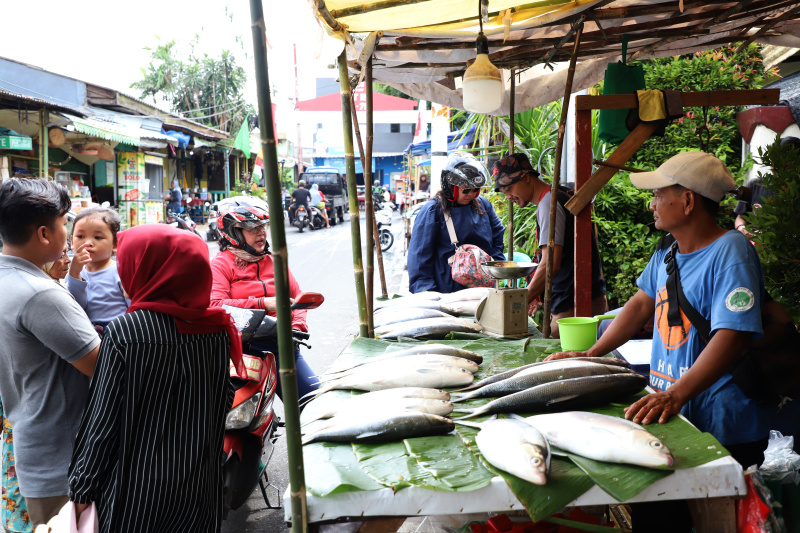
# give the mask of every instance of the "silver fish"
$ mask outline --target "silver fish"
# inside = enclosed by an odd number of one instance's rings
[[[475,389],[486,386],[486,385],[507,379],[526,369],[542,365],[551,364],[562,360],[555,360],[553,361],[545,361],[537,362],[525,365],[497,374],[485,378],[463,389],[453,392],[462,392]],[[568,360],[575,361],[592,362],[616,366],[629,367],[629,363],[625,360],[612,357],[575,357]]]
[[[333,367],[325,372],[327,374],[334,374],[346,371],[362,365],[404,357],[422,354],[437,354],[463,358],[481,365],[483,357],[475,352],[437,343],[423,344],[412,348],[393,351],[388,351],[381,355],[372,357],[357,359],[352,358],[348,359],[337,360]]]
[[[568,412],[538,415],[525,418],[526,422],[537,428],[551,444],[571,453],[600,461],[638,465],[648,467],[668,467],[673,465],[673,458],[670,451],[659,439],[637,424],[618,417],[586,412],[574,411]]]
[[[423,291],[423,292],[411,294],[396,298],[384,300],[376,300],[373,309],[380,309],[388,307],[401,306],[413,306],[421,304],[426,301],[437,301],[441,298],[441,293],[434,291]]]
[[[478,398],[496,398],[522,391],[537,385],[554,381],[587,376],[632,373],[629,369],[618,366],[606,365],[590,362],[566,360],[556,360],[552,364],[540,365],[527,368],[504,380],[489,384],[466,394],[455,394],[453,402],[458,402]]]
[[[440,309],[445,312],[457,316],[462,315],[475,316],[480,300],[463,300],[459,301],[454,301],[450,303],[440,303]]]
[[[423,319],[399,323],[375,329],[375,336],[386,339],[391,339],[400,337],[417,338],[443,338],[451,332],[464,332],[479,333],[482,329],[481,325],[471,321],[462,320],[455,318],[446,319],[438,318],[432,319]]]
[[[412,398],[384,398],[370,397],[373,393],[366,393],[338,403],[323,412],[319,412],[309,417],[303,417],[303,426],[320,419],[361,415],[365,413],[374,411],[389,412],[414,411],[442,416],[448,416],[453,411],[453,404],[449,401],[434,399]]]
[[[465,369],[474,374],[478,371],[479,365],[472,361],[458,357],[436,354],[414,354],[401,358],[404,364],[410,368],[420,368],[429,364],[440,363],[459,368]],[[363,371],[367,371],[367,367],[384,364],[388,361],[396,362],[397,358],[392,358],[384,359],[380,357],[375,360],[366,364],[357,366],[349,370],[336,373],[326,373],[319,381],[326,382],[336,379],[340,379],[353,373]]]
[[[378,402],[388,402],[392,400],[410,398],[449,401],[451,397],[449,393],[440,389],[416,387],[397,387],[399,388],[388,389],[344,397],[338,396],[327,396],[323,399],[317,398],[308,401],[301,413],[301,420],[305,421],[312,418],[328,418],[334,415],[338,405],[353,400],[366,397],[373,398]]]
[[[480,424],[481,428],[475,439],[482,455],[492,465],[513,475],[537,485],[542,485],[546,484],[550,461],[550,450],[548,442],[538,429],[522,420],[508,419],[493,419]]]
[[[381,327],[396,323],[429,318],[452,318],[452,315],[439,310],[432,308],[404,307],[390,307],[388,312],[378,313],[374,316],[374,327]]]
[[[457,302],[472,300],[476,300],[479,301],[487,295],[491,289],[486,287],[474,287],[460,290],[452,293],[442,294],[439,300],[442,304],[448,305]]]
[[[321,430],[304,436],[302,440],[303,445],[318,441],[348,443],[368,443],[396,441],[409,438],[447,434],[454,429],[454,422],[441,416],[416,412],[387,413],[371,413],[367,416],[345,417],[341,420],[331,419],[332,424]]]
[[[316,390],[305,396],[318,396],[330,390],[352,389],[357,390],[372,391],[403,387],[446,388],[465,385],[473,380],[473,374],[466,369],[454,367],[443,363],[430,363],[417,368],[409,367],[405,362],[404,358],[394,361],[388,361],[379,365],[366,365],[341,378],[329,381]]]
[[[535,386],[529,389],[496,399],[476,409],[456,409],[455,412],[469,413],[464,419],[486,414],[501,413],[525,413],[553,409],[577,408],[601,405],[613,400],[624,398],[644,389],[647,384],[647,379],[637,373],[581,377],[562,380]]]

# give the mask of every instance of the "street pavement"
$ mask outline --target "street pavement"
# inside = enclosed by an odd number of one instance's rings
[[[287,226],[286,232],[289,268],[303,290],[323,293],[325,301],[321,308],[307,312],[311,350],[301,346],[303,356],[314,370],[323,373],[359,332],[359,326],[353,269],[350,222],[346,216],[345,223],[326,229],[299,233],[297,229]],[[267,510],[260,491],[257,487],[248,501],[242,508],[230,512],[221,530],[225,533],[278,532],[286,529],[283,510]],[[389,294],[403,294],[408,292],[408,286],[403,241],[403,220],[396,212],[391,227],[396,241],[383,256]],[[277,441],[274,454],[268,465],[268,474],[273,487],[267,490],[272,504],[283,501],[283,495],[289,483],[285,436]],[[217,242],[208,242],[210,258],[218,252]],[[381,293],[376,263],[375,281],[376,295]],[[360,217],[363,248],[365,222],[363,210]],[[283,417],[283,405],[276,401],[276,412]],[[205,235],[205,227],[199,227],[200,235]]]

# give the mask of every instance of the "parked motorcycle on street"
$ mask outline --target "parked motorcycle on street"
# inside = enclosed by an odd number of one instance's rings
[[[229,510],[241,507],[258,485],[268,509],[280,509],[281,505],[278,490],[269,480],[267,466],[272,456],[278,437],[277,428],[284,426],[272,409],[278,385],[276,357],[273,353],[251,350],[251,344],[258,342],[277,342],[277,319],[268,315],[264,309],[247,309],[223,305],[233,318],[242,338],[244,363],[247,369],[248,379],[240,379],[231,366],[231,383],[235,390],[234,401],[226,419],[223,452],[225,457],[223,467],[223,512],[226,517]],[[291,309],[315,309],[324,302],[324,297],[317,293],[300,293],[292,305]],[[292,334],[295,344],[302,344],[310,348],[305,342],[309,337],[309,333],[293,330]],[[272,502],[267,491],[270,487],[276,491],[276,499]]]
[[[200,237],[200,235],[196,228],[196,224],[187,213],[177,213],[168,209],[165,223],[174,227],[191,232]]]
[[[391,226],[393,213],[390,202],[386,202],[381,209],[375,212],[375,216],[378,229],[380,244],[380,248],[382,252],[387,251],[392,245],[394,241],[394,237],[388,226]]]

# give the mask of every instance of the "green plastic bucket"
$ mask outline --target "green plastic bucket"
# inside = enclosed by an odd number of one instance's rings
[[[572,317],[559,319],[557,320],[562,350],[567,351],[585,351],[592,347],[596,341],[597,337],[597,328],[600,321],[607,319],[612,319],[617,315],[600,315],[592,317]]]

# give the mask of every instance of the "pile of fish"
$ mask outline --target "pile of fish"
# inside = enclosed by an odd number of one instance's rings
[[[659,439],[637,424],[617,417],[587,412],[574,411],[558,413],[538,415],[525,418],[515,416],[511,419],[491,419],[480,424],[464,422],[459,423],[481,428],[475,440],[483,457],[493,466],[535,484],[542,485],[546,483],[550,463],[551,445],[570,453],[599,461],[656,468],[670,467],[673,463],[671,452]]]
[[[469,288],[449,294],[443,294],[433,291],[422,292],[394,299],[376,302],[373,319],[376,337],[388,339],[395,339],[399,337],[436,339],[443,338],[451,332],[481,332],[481,326],[471,319],[458,318],[466,315],[474,317],[478,304],[488,293],[489,288]]]

